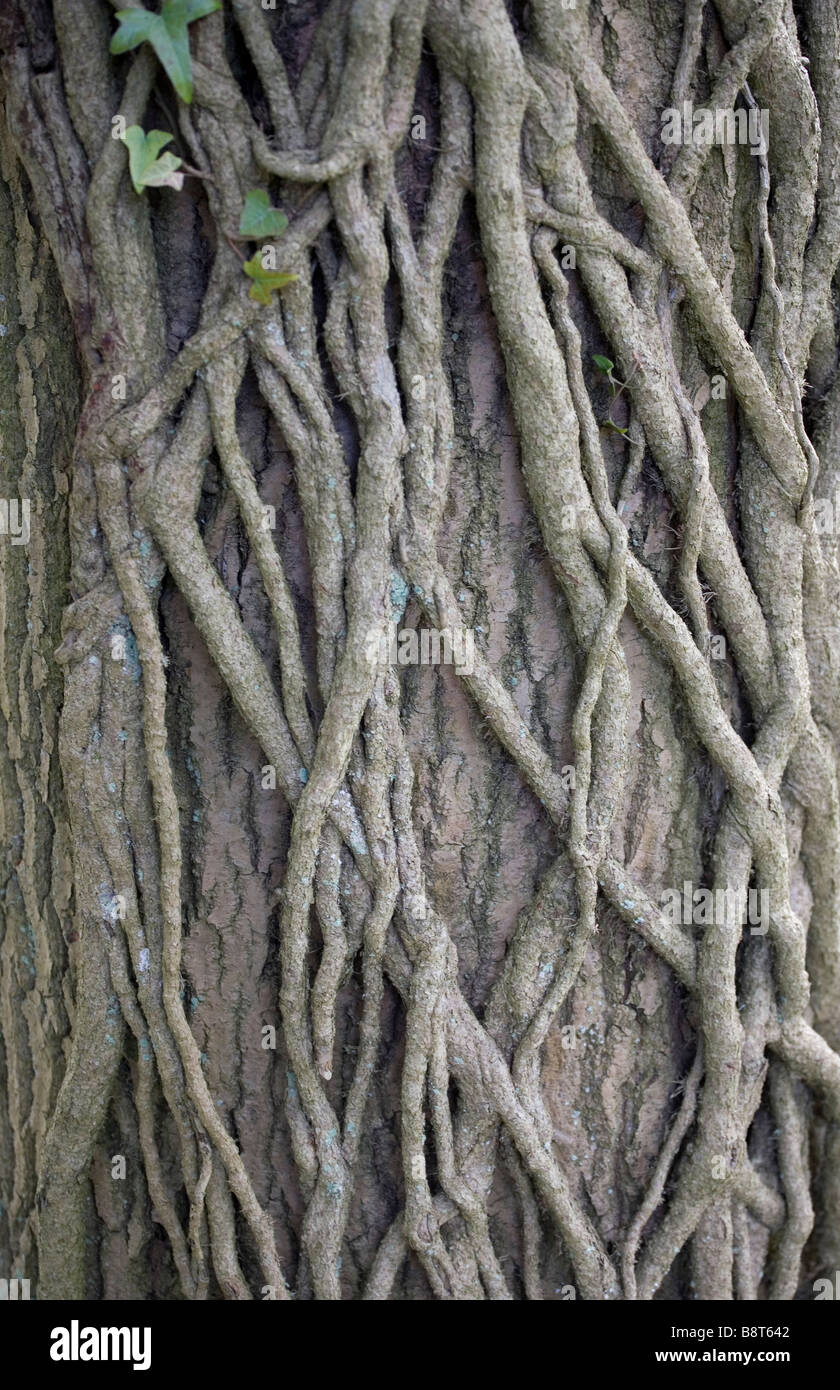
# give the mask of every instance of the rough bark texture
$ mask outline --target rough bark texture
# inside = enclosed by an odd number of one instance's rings
[[[3,825],[0,943],[0,1276],[29,1278],[47,1298],[797,1299],[840,1266],[840,631],[840,334],[833,288],[840,247],[840,19],[835,0],[641,3],[475,0],[233,0],[188,24],[195,96],[181,101],[148,44],[110,57],[117,20],[105,0],[6,0],[0,20],[0,473],[3,498],[30,500],[29,544],[0,534],[0,809]],[[275,263],[299,278],[261,305],[241,264],[261,248],[236,237],[246,194],[259,188],[290,217]],[[768,143],[664,144],[662,112],[687,100],[713,112],[768,113]],[[401,628],[474,631],[474,666],[381,664],[376,636],[391,619]],[[133,189],[121,127],[166,130],[190,171],[182,188]],[[686,886],[730,893],[713,915],[671,908]],[[767,908],[761,923],[735,900],[749,888]]]

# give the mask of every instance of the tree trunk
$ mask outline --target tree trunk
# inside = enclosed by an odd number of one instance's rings
[[[0,1275],[30,1279],[40,1299],[812,1299],[840,1265],[840,568],[840,336],[833,294],[840,246],[840,18],[833,0],[586,4],[560,0],[192,1],[185,24],[119,19],[105,0],[7,0],[0,22],[0,530],[3,873],[0,953]]]

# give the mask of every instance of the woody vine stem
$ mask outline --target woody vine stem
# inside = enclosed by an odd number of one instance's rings
[[[122,1059],[129,1065],[145,1183],[184,1297],[347,1297],[342,1271],[389,991],[399,996],[398,1207],[352,1294],[394,1298],[407,1262],[419,1264],[433,1298],[545,1298],[560,1278],[585,1300],[653,1299],[689,1251],[695,1297],[787,1299],[840,1259],[840,806],[837,778],[838,575],[836,541],[815,520],[840,470],[840,398],[832,282],[840,251],[840,89],[836,63],[807,65],[790,3],[686,3],[669,93],[674,108],[698,90],[703,54],[720,44],[704,106],[769,110],[769,142],[754,153],[689,142],[656,151],[619,96],[593,7],[541,0],[508,9],[501,0],[331,0],[320,7],[304,62],[287,66],[273,10],[236,0],[189,23],[192,101],[173,92],[150,42],[111,57],[116,20],[98,0],[53,0],[54,55],[43,62],[26,5],[10,4],[1,22],[5,182],[23,188],[47,240],[75,329],[84,390],[70,473],[71,600],[62,617],[59,759],[68,801],[73,890],[69,1045],[44,1076],[35,1201],[25,1212],[27,1154],[16,1156],[17,1251],[38,1261],[40,1297],[85,1296],[86,1176]],[[474,717],[537,799],[553,848],[535,893],[519,912],[481,1001],[468,997],[447,911],[428,876],[400,674],[379,664],[369,638],[409,603],[432,628],[459,629],[464,605],[439,547],[454,467],[464,443],[450,369],[446,266],[467,211],[474,221],[526,497],[575,648],[570,779],[500,670],[492,611],[463,684]],[[276,911],[285,1113],[299,1202],[282,1231],[248,1169],[239,1136],[215,1098],[184,1001],[184,830],[171,749],[173,711],[159,605],[165,577],[180,592],[224,686],[294,813]],[[555,1144],[543,1066],[591,956],[619,928],[665,962],[690,1040],[679,1101],[656,1119],[658,1151],[637,1201],[609,1224],[580,1171]],[[704,769],[706,841],[685,874],[733,895],[710,929],[675,923],[624,847],[639,694],[627,643],[642,642],[679,709],[680,756]],[[113,118],[148,131],[150,105],[190,168],[211,248],[196,331],[173,346],[161,286],[164,241],[153,223],[158,194],[136,190]],[[238,401],[256,390],[291,458],[311,577],[315,641],[309,644],[239,428]],[[215,561],[201,496],[210,460],[262,580],[279,657],[274,671]],[[289,228],[264,242],[292,283],[251,298],[236,240],[246,194],[262,190]],[[753,253],[753,312],[743,321],[714,230],[697,213],[711,187],[733,208]],[[420,212],[400,187],[400,159],[430,81],[440,121]],[[632,525],[633,500],[645,478],[666,500],[676,539],[670,569],[653,571]],[[493,1230],[493,1191],[503,1172],[517,1197],[516,1271]],[[348,972],[362,980],[354,1062],[348,1072],[335,1037]],[[636,220],[609,219],[589,177],[593,149]],[[733,902],[752,886],[770,903],[767,935],[750,934]],[[137,643],[136,683],[109,659],[115,630]],[[33,903],[39,963],[55,954],[53,919]],[[832,5],[811,0],[807,24],[840,38]],[[176,1165],[160,1149],[161,1111],[176,1138]],[[726,383],[722,410],[704,414],[710,381]],[[592,323],[612,389],[592,366]],[[819,411],[807,398],[806,370],[822,382]],[[19,226],[19,260],[32,242],[29,223]],[[726,497],[737,470],[737,517]]]

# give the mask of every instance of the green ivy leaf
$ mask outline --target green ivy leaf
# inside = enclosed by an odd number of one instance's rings
[[[271,207],[267,193],[263,190],[251,190],[246,196],[244,208],[240,219],[239,230],[240,235],[250,240],[260,240],[280,236],[288,226],[288,218],[279,210]]]
[[[600,370],[609,375],[613,370],[615,364],[609,359],[604,356],[598,355],[594,355],[593,360]]]
[[[129,151],[129,171],[136,192],[141,195],[147,186],[169,186],[179,190],[183,186],[184,175],[176,172],[182,163],[180,158],[169,152],[159,157],[160,150],[174,138],[170,133],[155,130],[145,133],[139,125],[129,126],[122,138]]]
[[[270,305],[272,292],[280,289],[299,278],[296,274],[272,271],[265,268],[262,262],[262,252],[257,252],[250,260],[243,263],[243,270],[254,281],[249,292],[249,298],[265,305]]]
[[[111,42],[110,53],[118,54],[134,49],[144,42],[149,42],[179,95],[187,104],[191,102],[193,93],[192,74],[187,27],[190,23],[222,8],[220,0],[165,0],[159,15],[140,8],[118,11],[116,15],[121,24]]]

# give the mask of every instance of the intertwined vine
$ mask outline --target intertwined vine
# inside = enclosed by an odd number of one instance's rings
[[[232,1193],[259,1258],[263,1291],[340,1298],[342,1253],[378,1051],[386,981],[405,1007],[398,1110],[403,1203],[365,1276],[365,1297],[390,1298],[407,1256],[419,1261],[435,1297],[511,1299],[517,1293],[495,1243],[488,1209],[498,1165],[509,1172],[521,1211],[521,1282],[528,1298],[545,1296],[540,1240],[560,1241],[580,1298],[651,1299],[691,1237],[707,1243],[710,1217],[723,1218],[699,1264],[702,1298],[794,1298],[817,1211],[835,1250],[840,1211],[840,807],[836,773],[837,567],[833,536],[818,535],[813,505],[834,483],[836,388],[812,444],[803,415],[804,378],[818,332],[836,343],[830,286],[840,251],[840,93],[835,69],[808,72],[790,5],[686,2],[671,104],[691,94],[709,10],[728,38],[705,105],[754,105],[752,73],[774,71],[769,148],[740,165],[758,248],[754,312],[745,337],[726,286],[700,246],[691,208],[712,150],[689,143],[654,160],[595,54],[587,6],[540,0],[511,15],[500,0],[328,0],[294,83],[273,37],[275,15],[245,0],[190,25],[194,100],[177,104],[178,142],[197,172],[217,235],[196,333],[175,353],[168,347],[148,195],[133,190],[112,118],[143,127],[160,69],[148,45],[116,61],[107,52],[113,24],[94,0],[54,0],[60,79],[42,81],[17,7],[3,22],[5,115],[74,320],[87,391],[76,438],[70,507],[73,600],[63,616],[61,756],[73,830],[75,914],[81,931],[70,1048],[39,1167],[38,1250],[46,1296],[84,1287],[81,1184],[108,1101],[107,1080],[128,1048],[147,1184],[186,1298],[207,1297],[211,1271],[226,1297],[261,1296],[243,1272]],[[434,628],[459,628],[459,600],[438,553],[456,432],[444,350],[443,278],[465,199],[473,205],[527,494],[578,647],[571,789],[480,644],[464,684],[475,709],[535,793],[555,831],[555,858],[519,919],[478,1016],[462,993],[456,947],[426,878],[397,673],[376,663],[368,636],[390,618],[395,572]],[[182,993],[182,837],[167,725],[167,673],[157,605],[164,569],[178,587],[232,699],[294,810],[279,909],[280,1014],[289,1074],[285,1103],[302,1203],[297,1274],[279,1255],[275,1231],[208,1085]],[[579,1178],[556,1154],[541,1072],[544,1044],[572,994],[605,910],[616,912],[666,963],[685,992],[695,1055],[643,1199],[624,1229],[607,1239]],[[692,736],[726,783],[708,853],[712,887],[766,890],[771,907],[767,939],[745,936],[739,912],[697,935],[674,924],[622,860],[617,827],[633,751],[627,624],[647,634],[667,663]],[[237,399],[250,370],[292,457],[312,579],[318,671],[307,671],[294,597],[237,429]],[[197,513],[210,454],[235,502],[269,602],[280,655],[278,689],[207,549]],[[250,299],[234,237],[247,191],[262,188],[291,218],[275,256],[297,279],[265,306]],[[577,309],[584,293],[631,405],[618,487],[593,404]],[[628,534],[627,507],[645,465],[655,470],[678,518],[676,582],[663,587]],[[420,72],[435,69],[441,126],[420,226],[413,225],[394,168],[413,116]],[[719,436],[708,437],[684,365],[698,360],[723,377],[739,422],[739,526],[727,511]],[[581,138],[597,141],[641,211],[644,230],[632,241],[599,212],[581,157]],[[364,980],[355,1069],[346,1092],[333,1087],[337,996],[354,961]],[[121,729],[121,787],[149,786],[152,814],[132,851],[113,816],[113,735]],[[270,118],[258,120],[230,66],[225,30],[238,27]],[[141,680],[133,687],[109,674],[108,634],[123,618],[135,640]],[[761,1106],[777,1126],[778,1185],[752,1161],[747,1136]],[[176,1183],[157,1146],[156,1085],[178,1131],[181,1173]],[[810,891],[808,928],[792,898],[792,860],[801,858]],[[101,884],[128,896],[124,920],[103,914]],[[355,470],[334,407],[339,398],[359,441]],[[818,2],[807,9],[837,35],[838,17]],[[711,660],[714,635],[726,637],[729,664]],[[574,271],[561,265],[562,245],[576,247]]]

